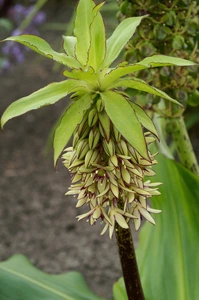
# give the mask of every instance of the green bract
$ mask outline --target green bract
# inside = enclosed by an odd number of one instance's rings
[[[129,18],[122,21],[117,27],[108,40],[106,40],[103,20],[100,13],[100,9],[104,3],[97,5],[91,0],[80,0],[77,8],[75,21],[74,36],[63,36],[64,44],[63,42],[64,53],[59,53],[53,50],[48,43],[39,37],[28,35],[14,36],[6,39],[3,41],[15,41],[21,43],[42,55],[52,59],[67,67],[63,74],[70,79],[57,83],[53,83],[40,90],[18,100],[9,106],[4,113],[1,119],[1,128],[10,119],[23,114],[28,111],[52,104],[71,93],[73,101],[69,108],[65,112],[55,133],[54,142],[54,163],[56,163],[75,128],[81,121],[86,110],[95,102],[101,98],[105,111],[116,128],[144,159],[150,160],[146,146],[145,140],[142,127],[144,126],[154,134],[157,134],[151,119],[144,112],[140,107],[130,103],[128,97],[121,92],[122,87],[126,87],[154,94],[178,104],[178,102],[156,88],[149,86],[146,82],[128,75],[139,70],[153,67],[170,66],[174,65],[179,66],[189,66],[195,63],[183,59],[160,55],[149,57],[137,63],[131,64],[122,63],[110,69],[110,67],[134,33],[137,27],[145,16]]]

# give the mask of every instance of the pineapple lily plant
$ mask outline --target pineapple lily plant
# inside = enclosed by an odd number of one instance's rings
[[[91,0],[80,0],[76,12],[74,36],[63,36],[63,53],[59,53],[53,50],[47,42],[40,38],[32,35],[24,35],[8,37],[5,41],[14,41],[24,45],[44,56],[62,64],[65,68],[63,75],[68,78],[61,82],[55,82],[11,104],[2,115],[1,122],[1,128],[10,119],[35,109],[48,105],[53,104],[67,95],[71,94],[71,103],[64,113],[54,135],[54,166],[61,155],[64,165],[71,174],[72,185],[66,195],[77,195],[77,207],[87,206],[87,212],[77,217],[79,221],[85,217],[92,226],[98,219],[104,224],[102,234],[108,231],[111,239],[115,229],[118,233],[118,228],[130,234],[129,225],[132,220],[136,230],[139,230],[143,217],[150,223],[156,224],[151,214],[161,212],[160,210],[151,208],[147,203],[147,199],[159,194],[158,187],[161,182],[151,182],[150,177],[154,175],[153,165],[157,163],[155,159],[156,154],[152,154],[149,149],[149,145],[159,137],[152,120],[140,106],[131,101],[130,97],[125,93],[125,89],[129,88],[153,94],[174,103],[180,105],[177,101],[162,91],[133,76],[134,72],[155,67],[170,66],[190,66],[195,63],[182,59],[161,55],[149,57],[133,64],[128,64],[124,61],[118,64],[117,60],[120,53],[134,33],[137,27],[146,16],[127,18],[120,23],[110,37],[106,40],[105,29],[100,9],[104,3],[96,4]],[[136,299],[131,295],[137,292],[129,287],[130,281],[123,268],[126,287],[129,299]],[[66,147],[68,142],[73,134],[72,146]]]

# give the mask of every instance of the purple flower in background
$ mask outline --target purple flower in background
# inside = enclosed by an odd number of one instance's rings
[[[24,6],[20,4],[17,4],[13,6],[9,9],[8,14],[8,16],[17,24],[15,25],[19,25],[24,18],[29,14],[32,8],[32,6],[31,6],[27,8]]]
[[[18,29],[16,29],[12,32],[12,36],[17,36],[22,34],[22,31]]]
[[[3,6],[4,2],[4,0],[0,0],[0,8]]]
[[[45,22],[46,18],[46,14],[42,11],[38,12],[35,16],[32,21],[35,25],[40,25]]]
[[[7,42],[2,48],[2,52],[9,58],[10,62],[16,62],[20,63],[24,61],[24,51],[23,46],[17,43],[17,44],[13,42]]]
[[[39,32],[37,30],[37,26],[40,25],[45,22],[46,18],[46,14],[42,11],[39,11],[34,17],[29,25],[22,31],[16,28],[20,26],[20,25],[23,20],[28,16],[33,8],[33,5],[26,7],[20,4],[15,4],[14,6],[10,7],[8,12],[8,16],[13,22],[16,29],[10,35],[15,36],[23,34],[32,34],[39,35]],[[16,63],[20,63],[24,61],[25,57],[25,52],[30,49],[26,47],[25,47],[20,44],[12,42],[8,42],[2,47],[2,51],[5,56],[5,62],[3,66],[1,64],[1,69],[4,71],[8,69],[12,64]],[[2,4],[3,6],[4,0],[0,0],[0,8]],[[31,0],[31,2],[35,2],[33,1]]]
[[[8,16],[13,20],[16,25],[19,25],[26,15],[25,12],[25,8],[24,6],[20,4],[17,4],[13,6],[9,9],[8,14]]]
[[[28,7],[26,7],[20,4],[17,4],[15,5],[9,9],[9,16],[18,26],[24,18],[30,13],[33,7],[32,5]],[[43,11],[39,11],[35,16],[32,21],[30,25],[28,26],[41,25],[46,19],[46,15]]]

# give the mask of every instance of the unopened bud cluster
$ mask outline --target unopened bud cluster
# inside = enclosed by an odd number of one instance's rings
[[[86,111],[82,120],[75,130],[72,147],[67,147],[62,157],[64,165],[70,172],[72,176],[72,184],[66,195],[77,195],[77,203],[76,208],[86,204],[89,209],[87,213],[78,216],[78,220],[86,218],[92,226],[99,219],[105,223],[102,234],[109,228],[109,237],[112,237],[116,221],[122,228],[128,228],[128,224],[131,219],[134,223],[136,230],[139,229],[143,217],[154,225],[155,223],[150,213],[158,213],[161,211],[150,208],[147,204],[147,199],[154,195],[159,195],[157,188],[161,183],[151,183],[150,180],[144,181],[144,177],[153,176],[154,172],[151,167],[156,161],[149,151],[149,157],[151,161],[145,159],[128,143],[111,122],[103,106],[101,99],[98,99],[88,111]],[[146,131],[145,136],[147,147],[155,138],[150,137],[150,133]]]
[[[120,21],[125,18],[142,15],[149,15],[143,20],[142,24],[138,29],[133,37],[129,42],[126,48],[125,57],[126,61],[138,61],[148,56],[161,53],[194,61],[195,63],[199,63],[199,54],[197,37],[199,25],[199,1],[181,0],[172,1],[170,0],[159,1],[149,0],[138,0],[134,1],[130,0],[117,0],[119,7],[118,17]],[[192,66],[188,68],[182,67],[175,71],[169,67],[163,67],[160,71],[155,68],[152,72],[147,70],[141,71],[142,77],[149,83],[163,90],[175,99],[181,102],[184,106],[188,104],[196,107],[199,100],[199,94],[198,90],[199,84],[199,74],[197,66]],[[174,106],[172,112],[173,116],[178,111],[182,112],[181,108]],[[151,101],[149,95],[146,102]],[[154,102],[161,101],[157,97]],[[168,116],[168,112],[165,109],[165,112]]]

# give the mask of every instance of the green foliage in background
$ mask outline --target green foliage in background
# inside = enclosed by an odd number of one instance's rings
[[[152,201],[154,206],[162,209],[163,213],[158,218],[158,226],[152,227],[147,224],[144,225],[140,235],[139,245],[137,250],[139,267],[146,297],[146,300],[155,299],[160,299],[164,300],[173,299],[179,299],[186,300],[199,298],[199,290],[197,286],[197,279],[199,275],[199,259],[197,255],[198,244],[199,220],[197,215],[199,194],[199,177],[186,169],[180,164],[168,159],[159,154],[158,163],[155,167],[156,175],[156,180],[163,182],[163,184],[160,188],[161,194],[158,201],[154,198]]]
[[[0,296],[1,300],[6,300],[10,299],[17,300],[62,300],[103,300],[103,298],[95,296],[89,289],[84,279],[80,273],[76,272],[70,272],[63,274],[57,275],[53,275],[47,274],[35,268],[25,256],[19,254],[12,256],[9,260],[0,263]]]
[[[148,14],[148,17],[144,20],[134,36],[129,42],[126,48],[125,57],[126,61],[136,61],[142,59],[147,56],[161,53],[162,54],[189,59],[199,64],[199,51],[198,47],[199,25],[199,2],[186,0],[166,1],[159,2],[152,0],[144,1],[118,0],[119,8],[118,17],[121,21],[122,19],[137,15]],[[149,73],[148,71],[142,72],[142,77],[149,83],[159,87],[186,106],[188,105],[195,106],[199,105],[199,77],[198,68],[181,68],[177,71],[164,66],[161,70]],[[166,105],[164,112],[165,115],[170,116],[180,114],[184,111],[175,106],[170,106]],[[160,100],[154,99],[147,98],[155,104]]]

